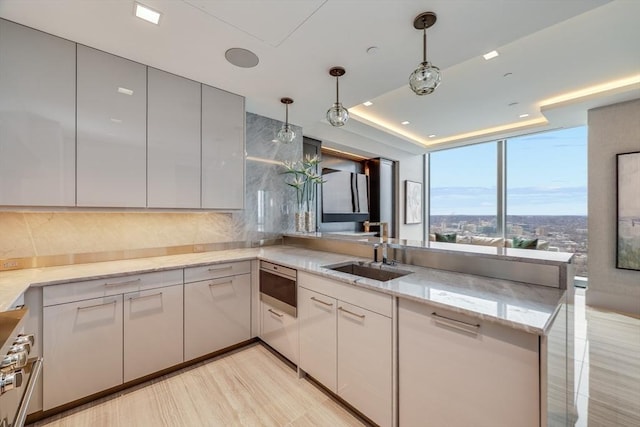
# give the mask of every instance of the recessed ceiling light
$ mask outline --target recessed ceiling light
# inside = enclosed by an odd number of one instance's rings
[[[521,118],[525,118],[529,116],[529,114],[527,113],[523,113],[525,114],[520,114],[519,117]]]
[[[373,105],[373,102],[369,101],[365,101],[363,104],[363,105],[368,107],[369,106]]]
[[[377,46],[372,46],[368,48],[367,47],[366,53],[370,55],[374,55],[378,53],[379,49]]]
[[[432,134],[427,136],[430,138],[433,138],[437,136],[434,134]]]
[[[122,87],[118,87],[118,89],[117,91],[122,94],[129,95],[129,96],[133,95],[134,91],[133,90]]]
[[[112,121],[110,122],[117,123],[122,123],[122,119],[114,118],[109,119]]]
[[[150,8],[146,6],[136,2],[135,5],[135,16],[142,19],[146,21],[158,25],[161,15],[161,13]]]
[[[407,121],[404,121],[400,123],[403,125],[407,125],[411,122]]]
[[[497,51],[493,50],[493,51],[487,53],[483,55],[483,56],[485,60],[489,60],[494,58],[500,55],[499,54]]]
[[[246,49],[240,48],[229,48],[225,53],[225,57],[227,61],[236,66],[244,68],[250,68],[254,67],[259,63],[259,59],[256,54]]]

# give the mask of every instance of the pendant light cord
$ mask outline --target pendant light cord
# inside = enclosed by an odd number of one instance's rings
[[[286,111],[285,118],[286,116],[285,121],[285,128],[288,128],[289,127],[288,120],[288,104],[285,104]]]
[[[423,29],[423,63],[426,63],[427,61],[427,57],[426,53],[427,49],[427,44],[426,29],[426,25]]]
[[[336,76],[336,104],[340,103],[339,102],[339,76]]]

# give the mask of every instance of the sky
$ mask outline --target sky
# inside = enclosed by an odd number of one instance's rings
[[[584,126],[507,139],[507,215],[587,215],[587,128]],[[496,215],[497,143],[491,142],[432,153],[430,159],[431,215]]]

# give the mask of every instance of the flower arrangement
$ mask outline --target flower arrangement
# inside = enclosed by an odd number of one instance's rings
[[[296,189],[296,198],[298,213],[296,213],[296,231],[315,231],[314,209],[312,205],[315,200],[317,189],[317,185],[323,183],[322,177],[316,171],[316,166],[320,163],[320,159],[317,155],[311,156],[307,154],[302,161],[292,162],[285,161],[281,163],[284,168],[285,180],[285,184]]]

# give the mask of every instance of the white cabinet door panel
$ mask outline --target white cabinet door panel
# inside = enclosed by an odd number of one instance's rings
[[[272,307],[263,301],[261,303],[262,318],[261,329],[261,339],[292,362],[298,365],[299,351],[299,340],[297,319],[282,311]]]
[[[245,117],[244,98],[228,92],[202,84],[202,207],[213,209],[242,209],[244,205],[244,163],[245,159],[244,128]]]
[[[114,207],[146,207],[146,66],[78,44],[77,52],[77,206]]]
[[[122,384],[123,378],[122,364],[123,342],[123,304],[122,295],[106,297],[46,307],[43,310],[43,410],[47,410],[101,391]]]
[[[75,206],[75,56],[76,52],[75,43],[59,38],[4,20],[0,20],[0,183],[0,205],[65,206]]]
[[[124,382],[129,381],[178,364],[183,361],[183,284],[131,293],[124,294]]]
[[[250,339],[251,307],[251,274],[234,276],[185,284],[185,337],[184,344],[185,360],[190,360]]]
[[[392,375],[392,319],[338,300],[338,395],[355,407],[377,424],[383,427],[392,426],[392,404],[393,400]]]
[[[336,314],[337,300],[299,286],[298,291],[298,311],[299,317],[300,347],[299,364],[300,368],[317,380],[334,393],[337,393],[337,319]]]
[[[200,128],[201,106],[201,84],[194,81],[153,68],[148,68],[148,207],[159,208],[200,208]]]
[[[400,299],[398,316],[399,328],[399,419],[401,426],[424,425],[427,416],[431,425],[493,427],[540,426],[538,336],[438,309],[412,301]],[[455,321],[433,317],[433,312]],[[480,324],[480,328],[464,326],[460,321],[471,325]]]

